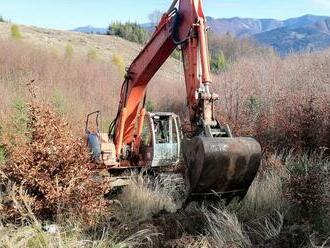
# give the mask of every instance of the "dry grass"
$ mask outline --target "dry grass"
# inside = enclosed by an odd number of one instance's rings
[[[310,247],[313,248],[325,248],[329,247],[330,243],[330,236],[322,242],[318,243],[316,243],[314,235],[311,235],[310,240]]]
[[[16,44],[2,39],[0,42],[0,48],[2,52],[0,59],[1,64],[0,69],[0,84],[3,90],[1,100],[2,110],[1,117],[6,118],[9,114],[11,103],[17,97],[26,97],[26,84],[33,80],[34,84],[38,86],[36,93],[40,99],[54,105],[66,105],[65,111],[71,122],[80,121],[85,117],[86,113],[90,112],[95,109],[103,110],[105,116],[109,116],[110,119],[114,114],[114,108],[108,108],[116,104],[118,97],[116,93],[121,83],[121,79],[116,68],[109,64],[99,61],[88,61],[87,55],[85,59],[70,59],[54,55],[52,52],[43,49],[35,48],[25,43]],[[80,122],[81,128],[77,125],[77,130],[82,129],[82,123]]]
[[[22,186],[18,188],[15,185],[10,188],[10,194],[6,198],[10,197],[14,205],[20,216],[20,223],[13,223],[6,221],[7,217],[5,212],[1,212],[0,219],[0,247],[9,248],[21,248],[25,247],[32,248],[38,247],[61,248],[69,247],[104,248],[108,247],[119,248],[128,248],[140,245],[144,247],[152,247],[152,237],[156,235],[146,228],[133,233],[128,233],[124,227],[118,226],[114,229],[103,219],[94,219],[94,226],[99,228],[94,228],[90,229],[86,227],[86,222],[83,216],[72,210],[68,213],[58,215],[55,223],[49,220],[41,221],[34,213],[34,204],[31,200],[31,196],[24,190]],[[4,202],[3,196],[0,195],[0,204]]]
[[[255,179],[249,189],[248,193],[241,203],[239,203],[238,210],[238,214],[242,220],[250,220],[265,216],[275,210],[279,210],[284,206],[283,197],[283,193],[282,178],[274,171],[269,172],[261,178]]]
[[[251,246],[251,242],[250,242],[249,238],[243,230],[243,228],[236,215],[231,213],[224,209],[214,208],[210,211],[205,211],[208,222],[208,230],[211,236],[215,241],[218,247],[247,247]]]
[[[92,248],[128,248],[140,246],[145,247],[151,247],[152,245],[151,237],[155,235],[148,230],[141,230],[127,237],[123,237],[119,230],[104,229],[98,237],[93,237],[93,234],[85,233],[77,221],[70,225],[60,226],[55,224],[42,226],[41,222],[36,222],[29,225],[22,226],[12,225],[6,226],[0,225],[0,246],[6,248],[33,248],[37,247],[62,248],[73,248],[77,247]]]
[[[18,97],[26,97],[25,84],[33,80],[39,88],[36,93],[42,100],[55,105],[65,105],[65,113],[78,132],[82,132],[84,118],[86,114],[95,110],[102,110],[105,125],[109,123],[115,116],[119,100],[119,92],[123,79],[123,71],[142,48],[138,45],[113,36],[87,35],[63,31],[49,30],[23,26],[19,26],[23,37],[21,42],[12,42],[10,35],[10,25],[0,23],[0,48],[1,52],[0,61],[0,86],[2,90],[0,101],[0,119],[6,119],[10,112],[11,103]],[[173,99],[178,98],[185,92],[182,80],[178,86],[179,73],[178,61],[170,59],[151,81],[147,97],[158,106],[158,99]],[[117,53],[122,51],[120,60],[113,61]],[[166,84],[166,94],[159,92],[159,86],[164,88]]]
[[[276,239],[280,234],[283,228],[284,222],[284,214],[286,203],[284,198],[283,181],[288,180],[288,173],[285,169],[285,166],[282,162],[280,168],[279,165],[273,167],[275,160],[277,165],[279,157],[273,154],[268,161],[263,161],[267,170],[260,174],[250,187],[246,197],[240,202],[232,202],[227,206],[220,204],[207,209],[202,210],[207,217],[208,223],[209,242],[217,244],[217,247],[253,247],[256,243],[261,244],[269,240]]]
[[[153,179],[141,174],[132,175],[130,183],[127,187],[124,188],[122,194],[118,197],[121,205],[121,209],[119,212],[119,219],[124,220],[124,222],[140,222],[151,218],[155,215],[162,211],[173,213],[178,209],[178,206],[176,205],[174,197],[176,189],[171,176],[163,178],[158,177]]]

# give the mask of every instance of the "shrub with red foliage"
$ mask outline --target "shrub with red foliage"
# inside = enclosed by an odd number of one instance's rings
[[[28,122],[26,135],[22,136],[16,136],[13,143],[13,136],[3,135],[2,140],[6,150],[7,156],[7,160],[1,169],[3,173],[9,182],[21,185],[31,199],[31,206],[34,213],[39,217],[44,218],[55,217],[57,214],[69,211],[80,215],[87,220],[93,220],[93,216],[103,213],[109,212],[108,203],[103,196],[109,189],[106,183],[102,182],[98,182],[93,179],[93,172],[89,170],[89,154],[85,142],[81,139],[74,136],[68,123],[56,115],[49,106],[32,101],[27,106]],[[9,216],[16,217],[20,214],[13,204],[7,202],[5,211],[7,211]]]

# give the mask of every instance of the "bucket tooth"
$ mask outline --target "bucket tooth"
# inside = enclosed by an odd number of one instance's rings
[[[186,179],[188,186],[191,199],[219,197],[227,199],[229,201],[235,197],[243,198],[247,192],[257,173],[261,159],[261,148],[259,143],[252,138],[239,137],[237,138],[221,138],[195,137],[192,139],[186,139],[183,143],[183,154],[185,162],[187,166]]]

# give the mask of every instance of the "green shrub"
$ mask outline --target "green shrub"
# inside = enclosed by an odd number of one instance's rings
[[[16,40],[20,40],[22,38],[22,34],[21,33],[18,25],[14,24],[11,27],[11,37]]]
[[[127,23],[115,22],[109,26],[108,31],[109,36],[110,34],[115,35],[130,41],[142,44],[146,42],[150,37],[149,33],[146,30],[142,28],[136,23],[126,22]]]
[[[227,67],[226,60],[224,53],[221,51],[220,51],[215,54],[216,55],[211,56],[211,70],[213,73],[217,73],[223,70]]]
[[[153,112],[155,108],[154,105],[155,104],[151,101],[147,101],[145,106],[146,110],[146,111],[151,112]]]
[[[59,90],[55,90],[55,91],[52,97],[52,103],[56,112],[60,115],[62,115],[62,116],[67,112],[68,106],[67,102],[65,98],[61,93]]]
[[[125,73],[125,64],[124,60],[122,56],[118,54],[113,54],[112,57],[112,62],[115,64],[119,71],[121,75],[124,75]]]
[[[73,47],[69,42],[66,46],[65,51],[65,57],[68,58],[72,58],[73,54]]]
[[[87,55],[89,61],[90,60],[96,60],[98,57],[97,51],[94,49],[90,49]]]
[[[0,164],[4,162],[6,158],[5,153],[5,152],[4,148],[0,146]]]
[[[4,17],[0,15],[0,22],[6,22],[4,18],[2,18]]]
[[[28,120],[27,107],[26,103],[22,98],[18,97],[13,101],[13,114],[12,119],[15,130],[18,134],[25,135],[27,131],[27,124]]]

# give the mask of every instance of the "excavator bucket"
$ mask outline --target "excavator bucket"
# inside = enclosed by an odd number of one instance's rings
[[[209,199],[216,199],[223,198],[228,202],[236,197],[242,199],[246,194],[257,173],[261,159],[261,148],[258,142],[252,138],[219,138],[199,137],[199,136],[192,139],[186,139],[183,143],[183,154],[187,167],[186,176],[186,180],[189,190],[189,197],[187,201]]]

